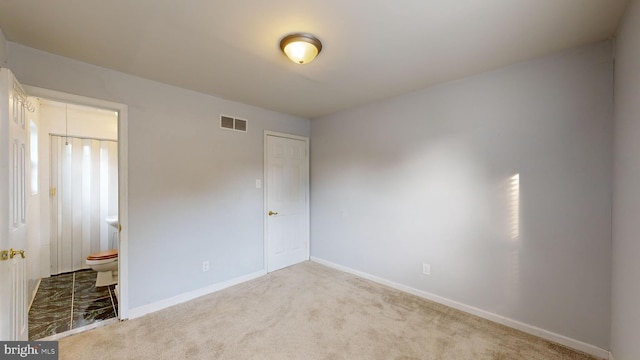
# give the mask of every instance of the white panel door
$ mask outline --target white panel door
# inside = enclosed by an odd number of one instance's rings
[[[267,271],[271,272],[309,259],[309,227],[308,192],[309,183],[308,178],[308,140],[304,138],[290,137],[284,135],[265,133],[266,154],[265,158],[266,180],[265,188],[266,198],[266,253]]]
[[[1,68],[0,73],[0,252],[0,321],[0,340],[28,340],[28,306],[26,270],[27,265],[23,250],[27,247],[27,174],[28,149],[27,144],[28,129],[25,111],[27,96],[8,69]]]

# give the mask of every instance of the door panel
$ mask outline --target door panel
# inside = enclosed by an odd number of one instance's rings
[[[26,106],[28,99],[18,83],[8,69],[1,68],[0,73],[0,250],[5,251],[12,249],[20,251],[26,249],[27,241],[27,165],[28,154],[27,141],[28,130],[26,126]],[[19,254],[6,254],[0,261],[0,317],[0,340],[28,340],[28,327],[27,318],[28,306],[26,266],[26,258]]]
[[[308,186],[308,172],[307,139],[289,138],[285,135],[279,136],[267,134],[265,138],[266,144],[266,204],[267,208],[266,235],[267,271],[274,271],[309,259]]]

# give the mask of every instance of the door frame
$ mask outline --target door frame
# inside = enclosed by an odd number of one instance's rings
[[[264,145],[263,194],[263,252],[264,272],[268,274],[268,214],[268,179],[267,175],[268,167],[268,144],[267,140],[268,136],[271,136],[303,141],[305,142],[306,162],[306,169],[307,173],[305,189],[306,204],[305,209],[307,226],[305,230],[305,234],[307,239],[307,258],[310,258],[310,175],[309,177],[310,166],[309,138],[301,136],[266,130],[265,129],[263,139]]]
[[[120,228],[118,258],[118,319],[123,320],[128,319],[129,303],[128,258],[128,143],[128,106],[124,104],[72,94],[36,87],[24,85],[24,89],[28,96],[40,97],[56,101],[117,111],[118,117],[118,213]]]

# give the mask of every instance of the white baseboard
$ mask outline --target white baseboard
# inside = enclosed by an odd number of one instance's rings
[[[459,310],[527,333],[571,348],[598,357],[602,359],[613,358],[608,351],[593,345],[589,344],[527,324],[496,314],[471,306],[433,294],[366,273],[340,265],[315,257],[311,257],[311,260],[317,263],[361,277],[392,288],[424,298]]]
[[[238,284],[252,280],[266,274],[265,269],[257,272],[249,274],[205,287],[156,302],[131,309],[129,309],[128,318],[132,319],[176,305],[206,295],[219,291]]]

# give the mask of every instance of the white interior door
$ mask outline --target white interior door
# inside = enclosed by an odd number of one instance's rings
[[[265,158],[266,228],[266,257],[267,271],[271,272],[309,259],[309,217],[308,194],[309,187],[308,164],[308,139],[299,137],[273,133],[265,133],[265,144],[266,154]]]
[[[27,168],[28,150],[27,143],[28,127],[25,114],[27,101],[26,95],[14,77],[8,69],[2,68],[0,72],[0,252],[0,311],[0,340],[28,340],[28,305],[25,249],[27,245]]]

